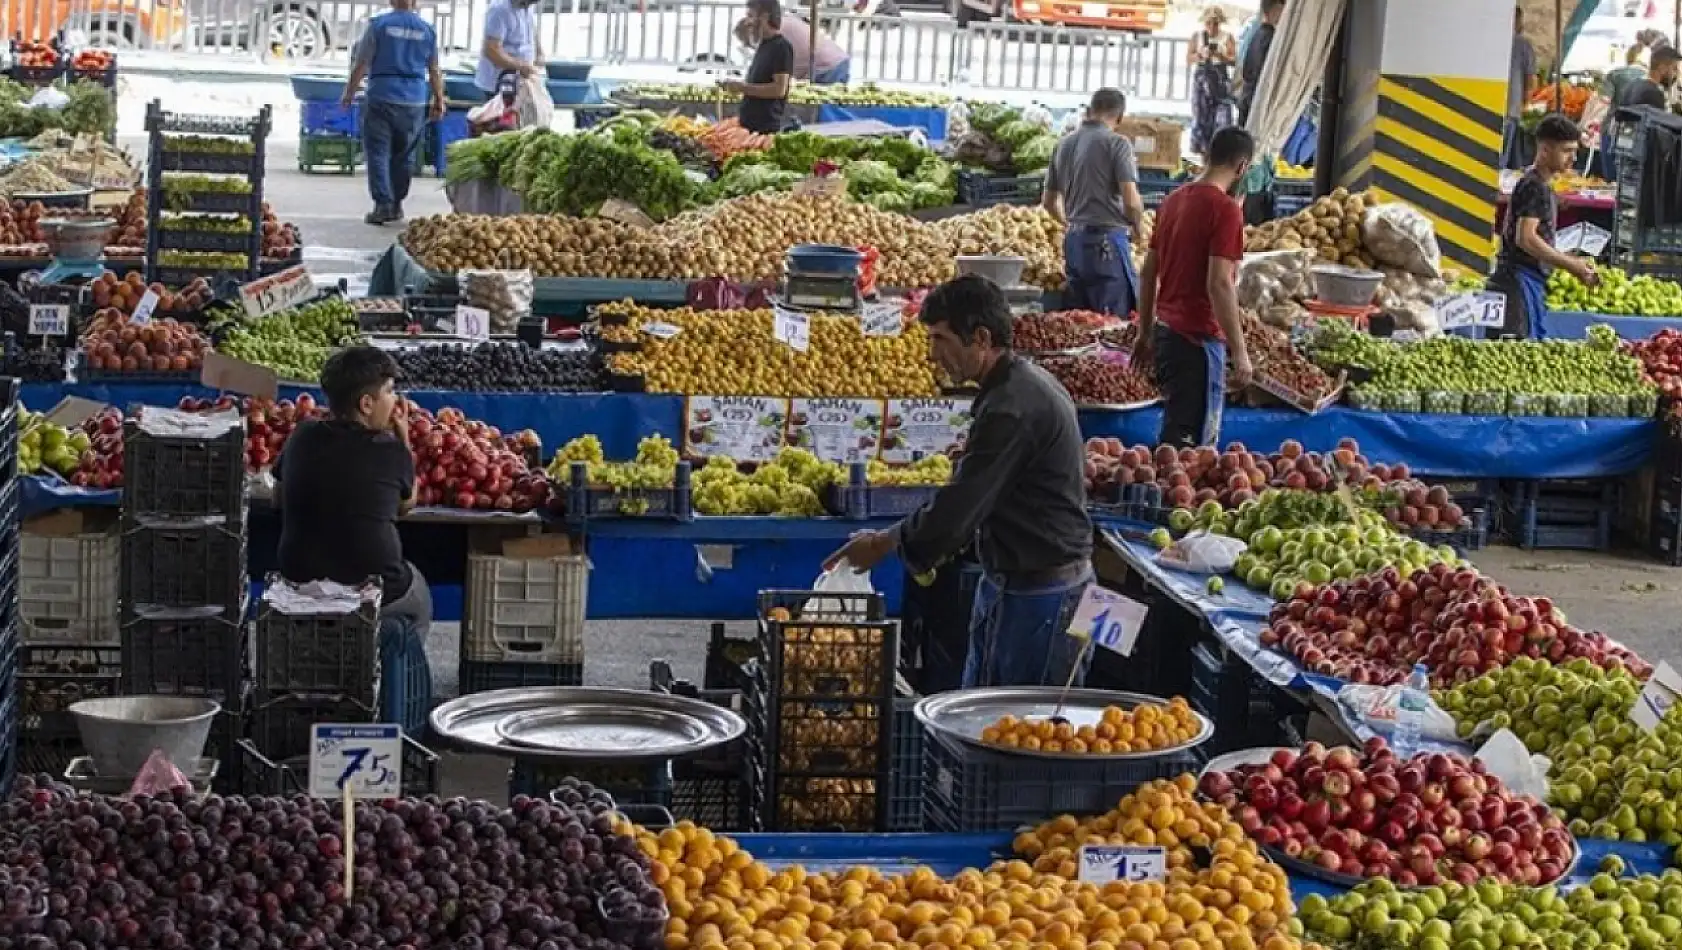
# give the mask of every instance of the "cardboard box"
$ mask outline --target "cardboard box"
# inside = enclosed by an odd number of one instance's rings
[[[1183,158],[1181,146],[1185,130],[1182,124],[1174,121],[1152,118],[1126,118],[1118,126],[1118,132],[1133,145],[1138,168],[1177,171]]]

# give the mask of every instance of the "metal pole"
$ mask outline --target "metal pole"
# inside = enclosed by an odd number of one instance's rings
[[[808,12],[809,16],[808,78],[812,82],[815,78],[815,58],[820,30],[818,21],[819,11],[819,0],[809,0]]]
[[[1563,113],[1562,96],[1563,58],[1565,54],[1563,47],[1563,0],[1555,0],[1555,61],[1553,69],[1553,97],[1554,103],[1553,112],[1558,113]]]

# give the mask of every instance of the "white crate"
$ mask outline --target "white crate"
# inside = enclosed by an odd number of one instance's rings
[[[22,636],[25,642],[84,643],[97,644],[116,643],[119,639],[119,585],[120,539],[115,533],[96,533],[62,537],[37,536],[25,530],[21,536],[20,581],[20,615],[23,622]]]
[[[462,631],[462,657],[469,661],[562,664],[582,663],[589,566],[584,554],[531,559],[470,554]]]

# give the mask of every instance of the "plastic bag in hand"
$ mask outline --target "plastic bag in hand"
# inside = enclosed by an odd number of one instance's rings
[[[1192,532],[1177,540],[1158,555],[1157,560],[1166,566],[1193,573],[1206,574],[1226,573],[1232,570],[1238,558],[1246,549],[1246,544],[1241,540],[1227,536],[1210,534],[1206,532]]]
[[[863,599],[856,597],[840,598],[812,598],[799,616],[801,620],[826,622],[862,622],[870,619],[861,608]],[[820,575],[813,584],[813,591],[843,594],[873,594],[874,590],[868,572],[857,572],[849,562],[843,560],[832,569]]]
[[[179,788],[190,787],[190,781],[169,759],[160,749],[155,749],[133,781],[129,794],[154,796]]]

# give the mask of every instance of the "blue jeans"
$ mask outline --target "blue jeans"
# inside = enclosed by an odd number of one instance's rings
[[[850,59],[844,59],[830,70],[813,73],[812,82],[819,85],[846,84],[850,81]]]
[[[1132,312],[1136,299],[1136,279],[1130,253],[1128,232],[1123,229],[1108,229],[1070,225],[1064,239],[1067,286],[1062,303],[1065,309],[1094,311],[1125,318]]]
[[[362,137],[370,194],[377,207],[388,208],[404,200],[409,193],[414,157],[426,125],[426,106],[369,100],[364,102],[362,118]]]
[[[996,576],[984,574],[978,585],[972,610],[969,647],[963,674],[962,687],[1064,685],[1077,660],[1082,666],[1073,683],[1080,686],[1090,662],[1090,654],[1084,652],[1085,642],[1066,634],[1083,592],[1094,577],[1089,569],[1080,581],[1035,589],[1004,589]]]

